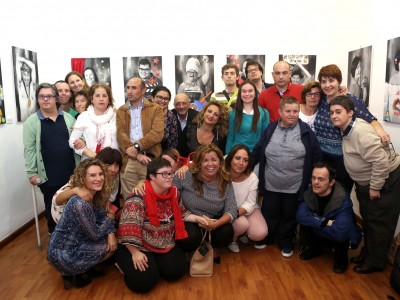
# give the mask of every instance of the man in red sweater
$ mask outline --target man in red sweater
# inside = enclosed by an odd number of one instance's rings
[[[260,95],[258,99],[258,104],[268,110],[270,117],[270,122],[274,122],[280,118],[279,112],[278,111],[280,107],[280,101],[282,97],[287,96],[292,96],[296,98],[300,104],[302,103],[301,92],[304,86],[291,83],[290,80],[292,73],[290,65],[284,61],[279,61],[273,65],[273,70],[272,74],[274,81],[274,85],[263,91]]]

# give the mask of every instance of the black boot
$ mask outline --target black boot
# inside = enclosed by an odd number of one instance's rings
[[[83,274],[79,274],[77,275],[69,276],[63,275],[64,289],[67,290],[71,288],[73,286],[77,288],[82,288],[86,286],[91,283],[91,280],[88,278],[83,276]]]
[[[339,274],[343,273],[347,270],[348,266],[348,250],[349,244],[347,241],[343,243],[337,243],[335,247],[334,248],[334,263],[333,270],[334,272]]]

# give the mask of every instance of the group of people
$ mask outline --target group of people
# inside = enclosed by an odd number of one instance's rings
[[[24,122],[24,142],[26,171],[31,185],[38,185],[44,196],[50,239],[48,259],[62,273],[65,288],[86,286],[94,278],[103,274],[96,266],[113,256],[123,273],[126,285],[135,292],[146,292],[152,289],[160,279],[177,280],[187,273],[186,253],[194,251],[201,243],[204,230],[211,230],[213,248],[227,247],[232,252],[240,252],[239,243],[253,242],[257,250],[277,242],[283,257],[288,258],[293,255],[296,232],[299,227],[300,259],[308,260],[322,253],[326,245],[334,250],[334,271],[341,274],[348,269],[348,246],[357,247],[361,239],[361,231],[356,222],[350,194],[354,182],[363,220],[364,246],[359,256],[351,259],[357,264],[353,269],[356,273],[366,274],[383,270],[386,264],[386,255],[397,224],[400,206],[394,199],[400,188],[400,158],[396,155],[387,133],[359,99],[347,93],[347,89],[340,86],[342,78],[340,69],[335,65],[324,66],[319,72],[318,79],[303,86],[291,82],[291,66],[282,60],[273,65],[274,85],[262,81],[263,67],[256,61],[248,61],[246,65],[247,80],[237,86],[239,71],[236,65],[229,64],[221,68],[225,89],[198,111],[191,109],[189,97],[183,92],[174,97],[174,109],[169,111],[171,92],[164,86],[154,87],[150,101],[144,97],[147,89],[144,81],[136,77],[129,80],[126,86],[127,102],[116,110],[111,90],[106,84],[96,83],[88,88],[82,75],[71,71],[64,80],[54,84],[41,83],[35,93],[40,109]],[[221,263],[219,252],[215,251],[214,262]]]

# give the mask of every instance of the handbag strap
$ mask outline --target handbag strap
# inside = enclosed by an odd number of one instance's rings
[[[211,245],[211,231],[209,230],[204,230],[204,233],[202,239],[201,244],[204,242],[206,237],[207,237],[207,232],[208,234],[208,240]]]

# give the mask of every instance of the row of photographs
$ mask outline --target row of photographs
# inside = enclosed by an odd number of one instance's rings
[[[203,104],[203,100],[210,91],[214,91],[214,55],[177,55],[175,59],[175,93],[182,92],[186,93],[199,110]],[[39,83],[38,72],[37,53],[32,51],[12,46],[14,73],[15,93],[17,112],[17,118],[19,122],[23,122],[38,109],[35,97],[35,90]],[[387,41],[387,54],[384,103],[384,120],[389,122],[400,123],[400,72],[399,68],[400,56],[400,37]],[[368,107],[369,101],[370,80],[372,53],[372,46],[348,52],[348,77],[347,86],[350,93],[362,99]],[[123,57],[124,85],[131,78],[135,76],[142,78],[146,84],[146,97],[150,97],[152,91],[155,87],[163,84],[162,56],[146,56],[144,57]],[[102,82],[111,85],[110,58],[71,58],[72,70],[82,73],[89,86],[96,82]],[[278,60],[286,60],[292,67],[292,82],[298,84],[304,84],[315,79],[316,73],[316,55],[294,55],[280,54]],[[240,81],[246,80],[245,67],[249,59],[256,60],[263,66],[265,65],[265,55],[226,55],[226,62],[237,65],[240,71]],[[3,88],[0,63],[0,124],[6,123]]]

